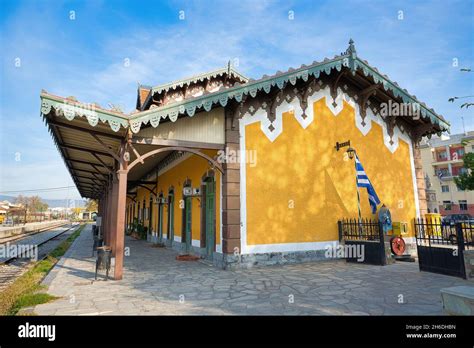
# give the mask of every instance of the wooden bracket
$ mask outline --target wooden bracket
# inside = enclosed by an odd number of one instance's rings
[[[97,154],[93,153],[91,153],[101,164],[103,167],[104,168],[107,170],[108,174],[112,174],[113,173],[112,171],[107,165]]]
[[[89,165],[92,166],[96,171],[102,175],[106,175],[107,174],[103,174],[96,165],[92,164]],[[109,173],[112,171],[107,172]]]
[[[333,101],[334,103],[337,96],[337,89],[339,86],[340,79],[348,72],[346,70],[342,70],[337,76],[333,83],[330,86],[330,93],[333,99]]]
[[[133,201],[136,202],[136,200],[133,196],[132,198],[129,193],[127,193],[127,197]]]
[[[236,126],[235,123],[236,120],[242,118],[243,116],[242,112],[243,108],[244,105],[248,97],[248,95],[244,95],[243,94],[242,99],[238,105],[237,105],[232,114],[231,125],[231,129],[234,130]]]
[[[155,194],[154,189],[151,189],[144,185],[140,184],[136,186],[144,188],[147,190],[151,193],[155,195],[156,197],[156,192]]]
[[[316,79],[313,79],[303,87],[299,89],[298,88],[297,97],[299,98],[300,106],[303,112],[302,118],[303,116],[304,120],[307,116],[306,112],[308,105],[308,100],[307,100],[310,93],[313,92],[316,85]]]
[[[269,106],[268,117],[271,123],[272,122],[276,119],[276,116],[275,115],[277,106],[281,103],[283,98],[285,86],[284,85],[283,89],[279,90],[278,91],[272,98]]]
[[[412,132],[412,138],[415,144],[419,142],[426,133],[426,132],[431,131],[432,131],[434,127],[433,124],[429,123],[427,124],[422,124],[415,127]]]
[[[359,94],[361,98],[360,97],[359,104],[360,108],[361,116],[365,118],[368,99],[372,96],[376,95],[377,90],[381,87],[377,84],[374,84],[362,90]]]
[[[120,162],[120,157],[113,151],[112,151],[111,147],[110,147],[103,142],[97,135],[90,133],[89,133],[98,143],[102,145],[102,146],[106,151],[107,152],[119,162]]]
[[[142,165],[144,162],[144,161],[141,155],[140,154],[135,148],[132,143],[128,143],[128,145],[132,150],[135,155]]]

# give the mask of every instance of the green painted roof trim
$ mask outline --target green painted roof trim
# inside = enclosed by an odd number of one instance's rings
[[[390,81],[387,76],[380,74],[376,69],[372,67],[366,62],[356,57],[355,64],[355,68],[361,70],[365,76],[369,76],[369,75],[373,78],[375,83],[382,83],[383,87],[385,91],[391,91],[395,97],[398,97],[402,99],[404,103],[415,103],[419,105],[422,118],[429,118],[431,122],[438,125],[445,130],[449,130],[450,126],[449,122],[445,120],[434,112],[434,110],[427,107],[425,103],[419,102],[415,96],[410,95],[406,89],[400,88],[397,84]]]
[[[449,130],[449,123],[440,117],[432,110],[427,108],[425,104],[420,102],[414,97],[374,69],[365,62],[356,57],[355,54],[345,54],[333,59],[307,66],[303,66],[297,69],[291,69],[287,72],[249,82],[248,83],[190,99],[145,111],[130,116],[130,127],[134,133],[139,132],[141,125],[150,123],[154,127],[158,126],[161,119],[168,118],[173,122],[177,120],[179,114],[186,114],[191,117],[195,115],[196,109],[203,107],[205,111],[209,111],[213,105],[219,104],[223,107],[227,104],[230,99],[234,99],[239,103],[242,99],[243,95],[249,95],[254,98],[258,91],[262,90],[269,94],[272,86],[276,86],[281,89],[288,82],[294,85],[298,79],[303,79],[305,82],[311,74],[317,79],[322,72],[330,75],[332,68],[340,72],[343,66],[350,68],[354,73],[359,68],[365,76],[371,76],[375,83],[382,83],[383,87],[386,91],[391,91],[396,97],[400,97],[405,103],[416,103],[420,105],[420,111],[423,118],[428,117],[432,123],[436,124],[445,130]]]
[[[208,78],[214,78],[222,75],[226,73],[230,73],[230,75],[236,76],[242,80],[246,82],[250,79],[241,74],[237,71],[231,66],[227,67],[216,70],[210,72],[197,75],[184,79],[175,81],[161,85],[151,88],[152,93],[160,93],[168,90],[173,89],[201,81],[203,81]]]
[[[207,94],[194,98],[152,109],[132,115],[130,118],[130,127],[133,133],[139,132],[141,125],[150,123],[153,127],[157,127],[161,119],[168,118],[173,122],[177,120],[179,114],[186,114],[191,117],[194,115],[197,109],[202,107],[205,111],[210,111],[214,105],[226,106],[230,99],[234,99],[239,103],[245,95],[256,96],[258,91],[262,90],[269,94],[272,86],[276,86],[281,89],[288,82],[294,85],[298,79],[302,79],[307,82],[309,76],[313,75],[318,79],[322,71],[329,74],[333,68],[340,72],[344,64],[348,64],[345,55],[340,57],[310,66],[303,66],[298,69],[292,69],[284,73],[239,85],[227,89],[223,88],[219,91]]]
[[[85,104],[69,99],[55,96],[42,92],[40,96],[41,100],[41,115],[48,115],[53,107],[57,114],[62,114],[67,120],[71,121],[76,117],[85,117],[90,125],[94,127],[96,126],[99,120],[104,123],[108,122],[112,130],[116,132],[120,131],[120,127],[127,128],[129,125],[128,116],[124,114],[120,114],[115,112],[102,109],[92,104]]]

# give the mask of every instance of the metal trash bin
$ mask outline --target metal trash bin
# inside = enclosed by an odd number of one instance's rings
[[[96,263],[95,276],[95,280],[97,280],[97,274],[99,269],[101,270],[105,269],[106,271],[106,279],[104,280],[108,280],[108,276],[111,264],[112,249],[108,246],[102,246],[97,248],[97,256]]]

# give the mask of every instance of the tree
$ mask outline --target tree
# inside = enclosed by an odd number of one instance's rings
[[[45,211],[48,207],[48,204],[44,203],[40,197],[38,196],[33,196],[28,198],[28,209],[32,212],[41,212]]]
[[[474,153],[466,153],[463,158],[464,166],[467,170],[467,173],[460,174],[455,180],[457,187],[463,190],[474,190]]]
[[[85,209],[86,211],[97,212],[98,208],[98,205],[96,200],[88,199],[86,205],[85,204]]]
[[[73,208],[73,213],[75,218],[76,216],[76,218],[80,216],[80,215],[84,210],[84,208],[80,207],[75,207],[77,208]]]
[[[17,204],[21,204],[23,207],[28,209],[28,211],[33,212],[43,212],[47,210],[48,206],[48,204],[42,201],[42,199],[38,196],[27,197],[22,195],[19,195],[15,200],[16,205]]]
[[[15,198],[15,202],[13,203],[21,205],[24,207],[29,203],[29,201],[28,197],[24,196],[20,194]]]

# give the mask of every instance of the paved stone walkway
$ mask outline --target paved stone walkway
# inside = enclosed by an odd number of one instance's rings
[[[442,315],[440,288],[470,284],[462,279],[418,271],[418,264],[400,262],[385,267],[353,264],[348,264],[343,261],[318,262],[293,265],[265,267],[233,271],[225,271],[200,262],[175,261],[176,252],[168,249],[154,248],[148,243],[127,238],[126,246],[130,247],[130,255],[125,258],[124,280],[120,281],[94,281],[94,260],[91,256],[92,239],[90,225],[83,232],[60,262],[45,280],[49,287],[48,293],[62,297],[55,301],[34,307],[34,313],[42,315],[233,315],[424,315]]]

